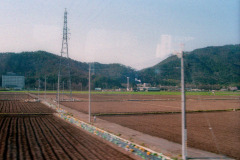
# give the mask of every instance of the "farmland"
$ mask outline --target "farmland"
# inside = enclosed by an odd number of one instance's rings
[[[0,119],[0,137],[1,141],[0,146],[0,159],[125,159],[133,159],[118,149],[114,148],[107,143],[92,135],[72,125],[53,115],[55,111],[38,102],[28,102],[17,100],[0,100],[0,106],[1,110]],[[17,97],[20,99],[28,95],[22,95]],[[12,99],[10,95],[7,96]]]
[[[0,92],[0,100],[28,100],[33,99],[32,97],[27,94],[21,92],[17,93],[11,92]]]
[[[1,141],[1,147],[0,153],[1,159],[132,159],[113,148],[92,136],[76,128],[54,116],[46,116],[0,116],[0,120],[1,128],[0,126],[1,133],[0,139],[6,141]]]
[[[23,114],[30,113],[38,114],[43,113],[52,113],[56,112],[52,109],[44,105],[39,102],[30,102],[7,100],[3,100],[1,101],[0,102],[0,113],[4,114],[21,113],[25,113]]]
[[[118,124],[131,129],[156,137],[163,138],[176,143],[181,143],[181,99],[179,95],[158,95],[130,94],[92,94],[91,100],[92,114],[101,119]],[[38,102],[25,101],[21,100],[21,95],[17,95],[19,100],[0,100],[0,106],[1,112],[7,113],[7,115],[1,114],[1,128],[3,128],[6,122],[10,126],[18,124],[18,132],[12,136],[22,133],[33,134],[35,144],[29,144],[29,146],[34,145],[37,151],[31,151],[21,152],[26,149],[19,147],[20,142],[16,143],[16,147],[5,149],[1,156],[23,156],[31,156],[31,154],[44,154],[45,157],[51,156],[55,159],[60,158],[64,159],[69,154],[72,156],[77,156],[82,155],[83,157],[89,154],[99,156],[104,154],[97,155],[103,151],[94,150],[94,151],[88,149],[89,152],[80,153],[80,148],[85,145],[79,142],[82,142],[73,138],[79,138],[80,130],[73,131],[72,126],[56,117],[52,115],[55,112]],[[239,96],[233,95],[186,95],[187,101],[186,108],[189,113],[187,115],[188,139],[188,146],[199,149],[229,156],[240,160],[239,150],[240,140],[239,134],[240,130],[240,110],[240,101]],[[72,102],[63,100],[69,98],[67,94],[60,97],[63,99],[60,103],[66,107],[82,113],[88,113],[88,94],[78,94],[74,93],[73,97],[75,101]],[[105,159],[110,159],[116,156],[125,159],[126,155],[118,152],[115,153],[111,151],[113,148],[109,147],[109,152],[107,148],[104,156],[110,152],[115,155],[108,154],[109,157],[101,157]],[[45,97],[51,101],[56,100],[56,94],[48,93]],[[16,153],[22,153],[24,154],[14,155],[8,154],[8,150],[19,148]],[[39,113],[39,115],[10,115],[10,113]],[[51,148],[50,141],[59,147],[49,149],[43,148],[41,143]],[[40,94],[40,98],[45,98],[44,94]],[[58,138],[49,138],[56,134]],[[5,127],[5,131],[7,134],[9,129]],[[11,136],[12,135],[5,135],[4,139]],[[70,150],[74,150],[74,154],[70,154]],[[29,141],[27,136],[23,141]],[[78,147],[73,148],[76,142]],[[88,142],[91,147],[92,142]],[[39,139],[44,140],[40,143]],[[87,134],[86,136],[93,137]],[[25,130],[24,125],[27,126]],[[21,132],[19,129],[22,127]],[[87,133],[84,132],[80,135]],[[36,128],[33,126],[39,126]]]
[[[240,148],[239,150],[240,142],[240,112],[238,111],[236,112],[226,112],[204,113],[193,113],[187,114],[188,140],[188,146],[216,153],[223,154],[240,159]],[[154,136],[166,139],[174,142],[181,143],[181,114],[163,114],[159,115],[135,115],[107,116],[103,116],[99,117],[99,118],[116,123],[129,128],[148,134]]]
[[[92,113],[97,114],[130,113],[144,113],[167,112],[181,112],[181,101],[180,96],[176,95],[119,95],[111,94],[113,95],[105,94],[107,95],[101,94],[93,94],[91,100],[92,98]],[[240,109],[240,101],[239,97],[235,96],[187,96],[187,102],[186,106],[188,111],[201,111],[222,110],[227,110]],[[88,113],[88,95],[84,94],[75,94],[74,97],[77,101],[73,102],[61,102],[63,105],[81,112]]]
[[[150,135],[166,139],[177,143],[181,143],[181,113],[181,100],[179,95],[136,95],[96,94],[92,95],[91,109],[92,113],[98,116],[98,118],[106,120]],[[239,151],[240,139],[239,135],[240,131],[240,100],[238,96],[225,96],[227,95],[219,96],[204,96],[188,95],[187,98],[186,108],[189,113],[187,115],[188,137],[188,146],[199,149],[225,155],[239,159],[240,159]],[[78,100],[74,102],[61,101],[61,104],[72,109],[85,113],[88,113],[88,95],[84,94],[74,94],[74,99]]]

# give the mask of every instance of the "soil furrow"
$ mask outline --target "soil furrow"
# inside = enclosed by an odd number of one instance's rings
[[[45,126],[53,137],[58,145],[59,146],[60,146],[63,151],[68,158],[68,159],[72,159],[72,157],[68,154],[72,152],[71,151],[69,152],[66,151],[65,146],[63,146],[63,145],[59,139],[60,138],[56,136],[47,124],[45,121],[44,123],[45,119],[41,117],[41,119]]]
[[[87,159],[84,156],[79,153],[78,152],[76,149],[77,148],[73,145],[72,144],[68,139],[68,138],[65,137],[57,127],[55,127],[55,125],[51,123],[51,120],[50,122],[48,118],[45,118],[46,122],[50,125],[49,126],[54,134],[59,138],[59,141],[63,143],[62,146],[63,144],[65,148],[68,153],[71,153],[71,158],[75,159],[77,157],[81,157],[83,159]],[[52,119],[52,117],[49,118]]]
[[[51,145],[52,145],[53,149],[56,154],[58,158],[58,159],[62,159],[63,160],[68,159],[68,156],[65,154],[63,148],[62,150],[62,146],[59,145],[55,138],[55,135],[52,135],[52,134],[49,129],[43,121],[42,117],[41,116],[38,120],[40,126],[41,126],[44,133],[44,134],[48,140]]]
[[[4,123],[6,119],[7,118],[1,118],[0,121],[1,121],[0,126],[0,130],[1,130]]]
[[[6,132],[9,125],[9,123],[10,119],[6,117],[3,119],[5,120],[0,129],[0,137],[1,141],[0,150],[1,159],[3,159],[3,155],[5,146],[6,144],[4,140],[3,142],[3,139],[6,140],[8,135],[7,136],[7,132]]]
[[[1,114],[4,104],[4,103],[0,103],[0,112]]]
[[[29,128],[28,130],[26,124],[27,119],[26,121],[27,118],[24,117],[23,120],[23,124],[25,133],[26,139],[28,150],[27,150],[29,153],[31,159],[36,158],[33,154],[32,150],[33,146],[31,146],[30,142],[31,142],[30,138],[28,137],[30,137],[28,132]]]
[[[81,151],[78,150],[78,148],[81,147],[81,149],[86,150],[82,147],[81,146],[83,144],[79,143],[75,143],[80,141],[77,141],[79,140],[73,139],[72,140],[71,136],[67,136],[66,133],[63,129],[65,127],[58,127],[54,124],[59,124],[57,123],[52,124],[54,123],[50,121],[54,121],[52,120],[56,118],[54,117],[53,119],[51,116],[51,120],[47,119],[48,121],[52,126],[53,127],[56,129],[61,136],[62,137],[74,148],[76,152],[82,156],[82,157],[86,159],[88,158],[84,156]],[[76,146],[80,146],[77,148],[74,146]],[[97,157],[93,157],[91,158],[95,158]],[[82,132],[78,133],[81,134],[81,133]],[[66,136],[64,136],[65,134]]]
[[[26,145],[26,141],[24,141],[25,139],[25,135],[23,134],[24,132],[23,123],[23,119],[22,117],[18,117],[18,124],[17,131],[18,135],[17,140],[16,142],[18,147],[17,146],[18,150],[17,157],[20,157],[18,158],[22,160],[25,159],[30,158],[28,154],[28,158],[25,154],[26,154],[25,152],[25,148],[23,147],[26,147],[27,143]]]
[[[118,151],[97,139],[96,139],[91,135],[88,134],[83,131],[82,131],[83,133],[81,134],[77,133],[73,132],[76,130],[71,129],[68,131],[66,132],[70,133],[69,131],[71,131],[71,135],[74,136],[78,135],[77,136],[76,140],[77,139],[83,140],[79,143],[82,145],[84,144],[84,142],[88,145],[86,145],[87,147],[85,148],[89,148],[89,152],[92,152],[92,154],[102,155],[97,157],[100,159],[116,159],[116,157],[121,157],[121,153]],[[56,123],[52,124],[59,124],[60,118],[59,120],[56,116],[54,119]],[[57,125],[54,127],[62,129],[58,132],[62,132],[62,130],[66,127],[58,127]],[[127,155],[125,159],[128,159]],[[84,141],[87,139],[87,142]],[[62,126],[65,124],[61,124]],[[70,124],[65,123],[68,125]]]
[[[59,157],[53,148],[52,143],[50,143],[50,142],[46,136],[46,134],[43,130],[42,126],[39,124],[41,124],[39,120],[39,118],[37,118],[36,120],[35,118],[37,126],[39,127],[40,131],[43,136],[45,141],[46,141],[50,148],[52,153],[55,155],[49,158],[54,159],[52,158],[56,159],[61,159]]]
[[[94,139],[88,135],[88,137],[84,136],[86,133],[84,131],[80,131],[84,133],[80,134],[76,134],[78,133],[72,134],[75,132],[72,130],[68,131],[65,127],[61,127],[64,131],[65,132],[71,137],[73,141],[77,141],[80,145],[84,147],[84,151],[85,149],[89,150],[86,152],[92,152],[92,154],[96,156],[98,159],[102,159],[104,157],[98,155],[100,155],[99,153],[101,153],[103,155],[107,154],[104,151],[104,147],[99,147],[98,148],[99,144],[99,143],[96,142],[99,140]],[[59,122],[57,118],[55,116],[53,120],[55,122],[54,124],[59,124]],[[86,143],[86,139],[88,139],[88,142],[86,146]],[[59,128],[61,128],[57,126],[57,125],[55,126]],[[99,148],[100,148],[100,152],[99,152]]]
[[[3,155],[3,159],[7,159],[8,157],[7,153],[9,148],[9,139],[11,127],[11,123],[12,119],[10,117],[10,120],[8,124],[8,128],[6,133],[5,144]]]
[[[39,140],[39,136],[36,134],[38,134],[33,124],[32,125],[32,121],[37,117],[29,117],[29,122],[32,129],[33,134],[35,138],[35,140],[37,144],[41,154],[42,159],[46,159],[45,153],[46,154],[45,152],[44,154],[43,148],[44,144],[43,146],[41,142],[43,141]]]
[[[33,128],[34,128],[36,135],[39,140],[40,145],[44,147],[42,148],[43,152],[46,157],[46,159],[53,159],[51,158],[55,157],[53,153],[51,151],[51,147],[50,147],[48,142],[45,139],[45,138],[42,133],[38,125],[38,123],[36,119],[39,119],[39,117],[35,117],[37,118],[32,119]]]

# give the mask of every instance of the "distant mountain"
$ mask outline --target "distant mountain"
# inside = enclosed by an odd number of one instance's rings
[[[198,85],[219,85],[223,86],[234,85],[240,85],[240,45],[227,45],[225,46],[213,47],[209,47],[193,50],[195,51],[184,53],[185,73],[185,80],[187,84]],[[137,73],[142,81],[157,85],[161,84],[162,85],[179,85],[180,81],[180,60],[177,56],[173,55],[163,61],[152,67],[147,68],[140,71]]]
[[[0,53],[0,75],[5,74],[8,72],[12,72],[25,76],[26,80],[26,87],[34,88],[39,85],[37,83],[38,77],[43,82],[46,75],[48,84],[47,86],[49,89],[54,87],[56,88],[57,78],[59,67],[60,56],[43,51],[37,51],[35,52],[9,53]],[[126,77],[131,77],[129,78],[134,79],[135,70],[129,67],[119,64],[107,64],[93,63],[91,71],[92,73],[92,78],[94,87],[109,88],[118,88],[122,87],[121,83],[126,83]],[[73,88],[80,89],[86,89],[88,82],[89,64],[80,62],[70,59],[70,66],[71,74],[72,78]],[[67,59],[63,57],[62,62],[62,66],[63,70],[61,74],[63,82],[65,80],[66,85],[66,69]]]
[[[184,53],[185,73],[185,80],[187,85],[204,86],[206,87],[213,86],[217,87],[234,85],[240,87],[240,45],[225,45],[227,46],[213,47],[209,47],[193,50],[195,51]],[[170,85],[175,86],[180,84],[180,59],[173,55],[154,66],[138,71],[130,67],[119,64],[102,64],[97,62],[92,64],[92,83],[93,87],[106,88],[119,88],[124,87],[123,84],[126,84],[126,77],[130,77],[130,85],[134,87],[136,84],[134,79],[137,78],[146,83],[150,83],[154,86],[163,85]],[[45,75],[47,78],[47,89],[56,89],[57,83],[57,76],[59,68],[59,64],[60,56],[43,51],[38,51],[34,52],[10,53],[0,53],[0,75],[5,74],[8,72],[13,72],[26,77],[26,88],[35,88],[38,86],[37,81],[39,77],[43,82]],[[72,85],[75,90],[87,89],[88,85],[88,76],[89,64],[87,63],[80,62],[70,59],[70,64],[72,79]],[[65,73],[66,67],[63,67],[62,76],[61,80],[66,82]],[[62,62],[63,66],[67,65],[67,59],[63,57]],[[44,87],[42,82],[41,86]]]

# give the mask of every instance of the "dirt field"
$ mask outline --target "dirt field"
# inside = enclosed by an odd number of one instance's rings
[[[240,135],[239,137],[240,129],[240,111],[230,112],[195,113],[187,114],[188,132],[188,146],[216,153],[222,154],[239,159],[240,159]],[[109,95],[93,94],[92,97],[91,110],[93,114],[100,113],[137,113],[160,112],[177,112],[181,111],[181,96],[172,95]],[[140,115],[104,116],[98,117],[111,122],[116,123],[124,126],[150,135],[155,136],[179,143],[181,142],[181,114],[165,114],[157,115],[150,114],[152,115]],[[240,100],[238,96],[187,96],[187,102],[186,107],[188,111],[211,110],[219,110],[240,109]],[[88,95],[84,94],[76,94],[72,96],[78,102],[60,102],[65,106],[84,113],[88,113]]]
[[[32,97],[27,94],[23,93],[19,93],[7,92],[1,92],[0,95],[0,100],[25,100],[30,99],[28,100],[33,99]]]
[[[239,111],[235,112],[226,112],[204,113],[195,113],[187,114],[188,140],[188,146],[216,153],[224,154],[225,155],[239,159],[240,159],[240,121],[240,112]],[[121,116],[104,116],[98,117],[108,121],[113,122],[132,129],[154,136],[160,137],[174,142],[181,143],[181,114],[165,114],[160,115],[143,115]]]
[[[91,100],[94,101],[98,102],[101,101],[120,101],[139,100],[153,101],[156,100],[181,100],[181,96],[179,95],[154,95],[128,94],[91,94]],[[187,95],[186,98],[188,99],[203,100],[207,100],[213,99],[217,100],[230,99],[236,99],[240,100],[239,96],[218,96],[208,95],[210,96]],[[72,98],[76,100],[77,101],[88,101],[89,95],[86,93],[74,93],[73,95],[72,93]],[[46,96],[51,99],[56,99],[56,93],[47,93]],[[67,94],[65,93],[64,95],[60,94],[61,99],[69,99],[69,94]],[[44,98],[44,93],[40,93],[42,94],[38,95],[42,98]],[[37,96],[38,94],[36,93],[32,93],[35,94]]]
[[[148,96],[144,97],[140,96],[133,97],[133,95],[128,95],[129,97],[127,98],[126,95],[120,98],[116,96],[110,101],[108,94],[107,98],[103,95],[101,101],[99,95],[95,95],[100,101],[94,101],[91,103],[91,107],[92,113],[98,114],[101,113],[130,113],[134,112],[134,113],[138,112],[142,113],[151,112],[177,112],[181,111],[181,101],[179,97],[173,96],[164,96],[152,97],[152,99]],[[212,99],[211,100],[212,96],[206,96],[196,97],[192,96],[187,99],[186,107],[188,111],[209,110],[217,110],[236,109],[240,109],[240,99],[230,97],[226,98],[216,98]],[[89,104],[86,100],[81,102],[61,102],[63,105],[81,112],[88,113],[88,108]],[[119,100],[124,97],[127,99],[123,100]]]
[[[62,160],[69,159],[118,159],[134,159],[130,156],[120,149],[113,147],[107,143],[103,142],[103,140],[82,130],[63,120],[56,116],[52,115],[55,111],[38,102],[26,102],[18,100],[15,101],[11,100],[0,100],[0,159],[64,159]],[[47,113],[50,115],[41,115]]]
[[[58,118],[59,117],[44,115],[46,116],[0,116],[0,137],[1,141],[0,148],[0,159],[67,159],[131,159],[131,158],[127,156],[85,132],[74,127],[68,123]]]
[[[56,112],[52,109],[46,106],[39,102],[33,102],[15,101],[1,100],[0,103],[0,113],[52,113]]]
[[[222,154],[240,159],[240,150],[238,146],[240,146],[240,111],[230,112],[194,113],[188,114],[188,146],[216,153]],[[98,94],[100,95],[92,95],[91,112],[94,114],[104,113],[102,114],[115,113],[132,113],[136,114],[138,113],[161,112],[177,112],[181,111],[181,96],[172,95],[104,95]],[[170,114],[154,115],[150,115],[102,116],[100,118],[150,135],[155,136],[179,143],[181,142],[181,114]],[[187,111],[212,110],[227,110],[240,109],[240,99],[236,96],[187,96],[187,101],[186,105]],[[88,113],[88,99],[87,95],[74,95],[79,101],[77,102],[60,102],[65,106],[84,113]]]
[[[146,95],[128,94],[92,94],[91,97],[92,101],[117,101],[136,100],[181,100],[181,96],[179,95]],[[189,99],[201,100],[214,99],[218,100],[229,99],[236,99],[240,100],[239,96],[201,96],[191,95],[187,95],[186,98]],[[85,101],[87,100],[88,102],[88,94],[73,94],[73,98],[77,100]],[[54,95],[55,97],[56,99],[56,95]],[[65,96],[66,98],[68,97],[66,96]]]

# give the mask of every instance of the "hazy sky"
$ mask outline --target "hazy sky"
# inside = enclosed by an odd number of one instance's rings
[[[64,8],[67,8],[68,14],[68,26],[70,30],[69,51],[70,58],[85,62],[94,61],[102,63],[121,63],[139,69],[155,65],[155,64],[168,56],[173,50],[177,50],[180,43],[185,43],[185,50],[190,51],[197,48],[230,44],[240,44],[240,0],[126,0],[67,0],[51,0],[47,1],[37,0],[0,0],[0,52],[17,52],[43,50],[60,55],[61,46]]]

